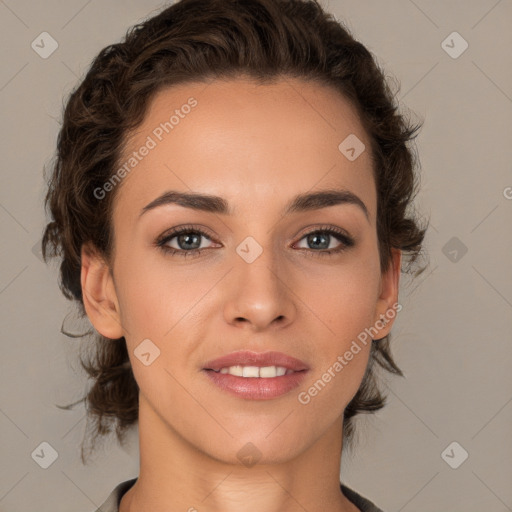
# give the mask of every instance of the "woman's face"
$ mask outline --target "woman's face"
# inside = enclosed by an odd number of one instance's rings
[[[108,298],[99,308],[111,308],[100,317],[85,299],[89,315],[99,332],[112,338],[125,336],[134,373],[140,389],[140,404],[161,424],[209,456],[228,462],[238,462],[240,449],[251,441],[266,462],[284,461],[306,450],[329,432],[340,434],[344,409],[359,388],[368,360],[371,340],[363,335],[397,300],[399,252],[388,274],[380,273],[376,225],[376,192],[369,151],[370,143],[353,109],[338,93],[326,87],[291,79],[263,86],[241,79],[177,86],[160,91],[152,101],[144,121],[129,141],[122,161],[121,182],[104,188],[108,194],[117,186],[113,218],[115,237],[113,280],[108,273],[94,286],[103,287]],[[215,372],[210,361],[239,351],[278,352],[301,361],[305,365],[283,376],[257,378]],[[222,198],[214,201],[172,202],[172,192]],[[241,359],[246,367],[290,366],[283,358],[257,362]],[[341,192],[339,198],[303,199],[297,203],[295,198],[327,190]],[[388,334],[392,320],[374,338]],[[171,232],[179,226],[187,231],[180,235]],[[238,358],[219,366],[235,366]]]

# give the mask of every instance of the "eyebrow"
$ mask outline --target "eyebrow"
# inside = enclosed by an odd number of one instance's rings
[[[369,216],[367,208],[363,201],[356,195],[348,190],[332,189],[324,190],[299,194],[293,198],[286,206],[284,210],[284,215],[295,213],[304,212],[342,204],[350,204],[359,207],[363,212],[369,222]],[[151,210],[164,205],[175,204],[186,208],[218,214],[229,215],[233,215],[233,211],[230,207],[228,202],[224,198],[217,196],[199,193],[181,192],[171,190],[164,193],[145,206],[140,213],[139,217]]]

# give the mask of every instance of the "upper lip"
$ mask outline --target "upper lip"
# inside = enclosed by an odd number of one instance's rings
[[[259,367],[274,366],[279,366],[296,371],[309,370],[308,366],[302,361],[298,359],[280,352],[272,351],[261,353],[246,351],[237,351],[210,361],[205,364],[204,369],[209,369],[217,371],[225,367],[238,366],[236,365],[247,366],[255,366]]]

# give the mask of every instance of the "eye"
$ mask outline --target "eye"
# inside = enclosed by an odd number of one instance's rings
[[[345,232],[337,228],[329,227],[312,230],[302,237],[301,240],[305,240],[307,245],[306,250],[310,248],[311,246],[317,249],[323,249],[321,250],[312,250],[313,255],[324,256],[330,256],[343,251],[354,246],[354,240]],[[339,244],[337,247],[328,249],[333,241],[333,238],[338,240]],[[304,249],[304,246],[299,248]]]
[[[201,241],[201,238],[211,239],[207,232],[199,228],[191,226],[182,226],[178,228],[174,228],[169,232],[167,232],[156,241],[156,245],[162,250],[167,253],[184,257],[199,255],[205,248]],[[170,244],[173,243],[174,247]]]
[[[211,241],[211,237],[205,230],[192,226],[182,226],[173,229],[163,234],[154,244],[167,254],[185,257],[194,257],[199,255],[203,250],[209,248],[204,246],[201,239],[206,239]],[[315,229],[305,234],[299,241],[305,240],[308,247],[298,247],[299,249],[308,251],[314,256],[330,256],[343,251],[355,245],[354,240],[344,231],[340,229],[329,226]],[[334,239],[339,242],[338,246],[334,248],[330,247]]]

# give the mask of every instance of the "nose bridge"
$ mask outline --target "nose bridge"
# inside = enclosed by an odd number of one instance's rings
[[[270,237],[265,238],[265,245],[260,244],[254,237],[248,235],[236,248],[237,257],[235,260],[238,273],[242,285],[247,288],[243,290],[245,294],[266,292],[269,296],[267,300],[271,299],[271,296],[278,295],[280,286],[278,276],[278,270],[281,266],[277,260],[278,256],[274,250]]]
[[[226,319],[230,322],[243,319],[261,329],[276,320],[282,323],[291,320],[294,309],[293,302],[290,296],[284,275],[282,262],[269,237],[264,238],[268,243],[262,245],[253,236],[247,236],[236,248],[236,254],[234,258],[235,271],[234,276],[234,288],[229,292],[226,305]]]

